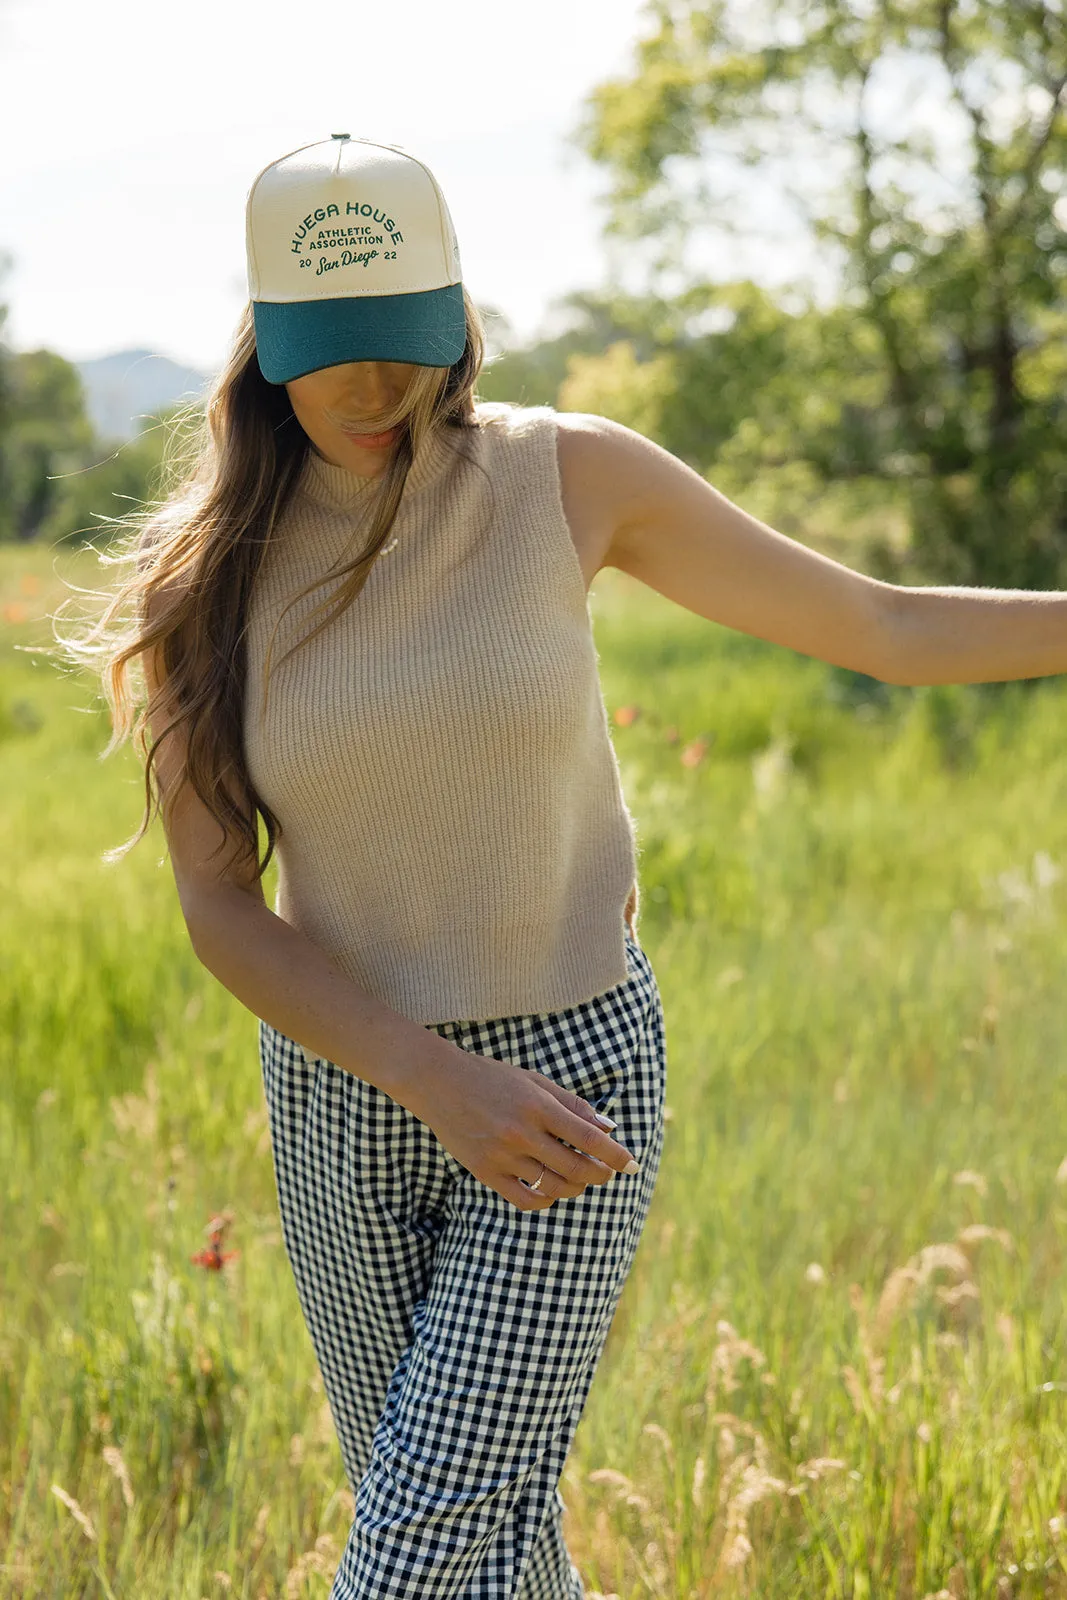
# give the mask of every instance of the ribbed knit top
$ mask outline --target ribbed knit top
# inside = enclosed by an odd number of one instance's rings
[[[246,640],[245,751],[252,783],[281,822],[275,913],[316,941],[354,982],[404,1016],[423,1024],[553,1012],[582,1003],[627,979],[624,916],[637,910],[636,829],[624,798],[607,720],[583,574],[562,505],[554,409],[479,403],[476,429],[447,428],[412,464],[387,553],[379,554],[357,599],[279,667],[288,646],[311,631],[311,611],[338,587],[334,578],[290,609],[275,638],[265,717],[261,682],[268,638],[284,606],[304,585],[358,556],[379,480],[361,478],[310,449],[295,493],[270,536],[251,599]]]

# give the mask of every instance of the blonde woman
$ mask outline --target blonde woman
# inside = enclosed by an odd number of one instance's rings
[[[559,1479],[650,1205],[662,1147],[666,1063],[663,1014],[653,970],[636,937],[636,842],[610,739],[586,605],[604,534],[570,463],[564,491],[554,411],[477,402],[485,334],[463,283],[452,218],[432,172],[401,149],[340,133],[272,161],[251,184],[246,209],[250,303],[210,397],[199,457],[185,484],[141,520],[124,558],[137,566],[109,616],[133,596],[136,620],[103,674],[119,738],[132,732],[146,760],[146,813],[132,847],[159,808],[189,938],[202,964],[256,1015],[283,1238],[357,1506],[331,1599],[469,1595],[554,1600],[583,1593],[562,1536]],[[148,702],[135,724],[125,677],[134,661],[143,669]],[[273,911],[260,880],[276,849],[279,873]]]
[[[356,1511],[330,1600],[465,1596],[495,1600],[576,1600],[584,1591],[562,1537],[559,1480],[650,1206],[662,1151],[666,1061],[663,1013],[654,972],[638,940],[635,836],[608,730],[586,598],[597,570],[614,564],[703,616],[892,682],[1035,676],[1067,668],[1062,596],[974,596],[898,589],[848,570],[749,518],[667,452],[606,419],[476,401],[484,345],[445,200],[430,170],[403,149],[340,133],[279,157],[254,179],[246,206],[250,304],[210,398],[198,461],[184,486],[145,516],[125,555],[137,568],[114,602],[136,599],[136,621],[109,656],[105,678],[118,740],[133,732],[146,759],[143,831],[158,808],[191,941],[199,959],[259,1020],[259,1047],[284,1243],[337,1431]],[[126,678],[135,661],[143,668],[149,701],[135,721]],[[277,848],[279,875],[273,911],[260,881]]]

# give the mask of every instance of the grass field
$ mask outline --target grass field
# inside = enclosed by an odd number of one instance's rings
[[[890,688],[706,623],[609,570],[594,585],[593,608],[606,702],[641,849],[641,938],[659,978],[668,1026],[669,1124],[653,1210],[563,1480],[569,1542],[591,1597],[1067,1597],[1067,989],[1063,977],[1067,844],[1067,696],[1063,682],[923,689]],[[96,686],[14,646],[49,642],[46,622],[70,582],[101,582],[91,556],[0,548],[0,811],[6,876],[0,927],[3,1093],[0,1097],[0,1595],[147,1600],[327,1596],[354,1509],[280,1236],[253,1017],[193,957],[158,828],[118,867],[99,860],[139,824],[143,776],[130,748],[100,763],[109,728]],[[211,1218],[228,1208],[234,1259],[218,1274],[192,1263]]]

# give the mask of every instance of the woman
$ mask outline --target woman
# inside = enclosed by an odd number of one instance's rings
[[[269,163],[250,188],[246,210],[250,305],[211,396],[199,458],[182,491],[146,515],[126,555],[138,568],[113,605],[133,595],[138,613],[104,675],[118,741],[132,730],[146,759],[146,813],[132,847],[160,807],[189,936],[200,961],[256,1015],[283,1236],[355,1498],[355,1516],[330,1598],[461,1596],[561,1600],[584,1592],[562,1538],[559,1480],[648,1213],[661,1157],[666,1064],[663,1014],[655,976],[636,936],[635,837],[609,736],[586,600],[598,568],[615,564],[700,614],[891,681],[926,681],[898,663],[904,596],[945,606],[946,628],[907,626],[907,649],[929,682],[1034,675],[1067,667],[1061,617],[1020,599],[1011,612],[936,591],[902,591],[837,565],[750,519],[666,452],[606,420],[475,401],[484,345],[446,203],[429,169],[398,148],[338,134]],[[125,676],[141,661],[149,704],[134,724]],[[260,879],[278,846],[276,909],[266,907]],[[274,641],[287,617],[295,639],[276,662]],[[260,862],[257,815],[268,833]]]
[[[278,159],[256,178],[246,203],[250,306],[207,404],[208,433],[184,489],[145,516],[126,556],[138,569],[113,603],[135,598],[137,619],[105,673],[118,739],[130,730],[127,667],[142,663],[149,703],[133,730],[146,762],[146,813],[132,847],[159,806],[189,936],[200,961],[256,1015],[283,1234],[357,1507],[332,1597],[468,1595],[554,1600],[583,1593],[562,1537],[558,1482],[650,1205],[662,1148],[666,1050],[659,989],[636,935],[635,839],[607,729],[581,567],[563,510],[553,411],[476,403],[484,331],[462,283],[453,227],[435,178],[407,153],[343,134]],[[275,911],[265,905],[260,879],[277,845],[280,874]],[[291,616],[297,627],[279,661],[274,639]],[[257,808],[268,833],[260,862]]]

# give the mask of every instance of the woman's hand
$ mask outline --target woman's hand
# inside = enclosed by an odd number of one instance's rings
[[[596,1112],[580,1097],[533,1070],[468,1052],[436,1035],[435,1043],[446,1047],[440,1055],[436,1049],[418,1076],[418,1088],[405,1098],[405,1106],[430,1127],[444,1147],[479,1180],[524,1211],[545,1209],[558,1199],[576,1197],[591,1183],[604,1184],[634,1161],[632,1155],[596,1123]],[[536,1182],[544,1162],[544,1174],[538,1191],[524,1186]]]

